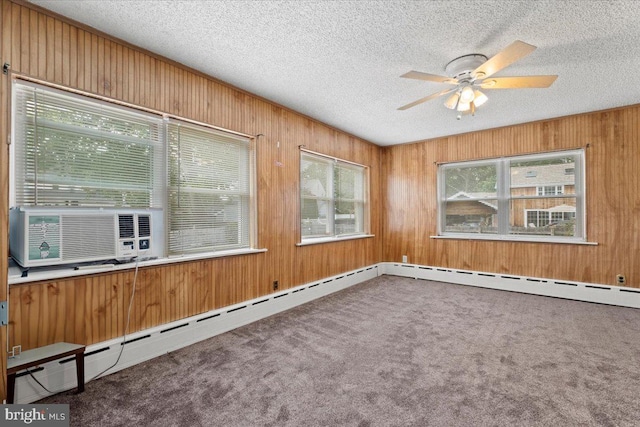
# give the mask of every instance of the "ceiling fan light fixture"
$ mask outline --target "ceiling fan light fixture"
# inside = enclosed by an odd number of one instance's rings
[[[461,99],[457,106],[457,110],[458,112],[462,112],[469,111],[470,109],[470,102],[462,102],[462,100]]]
[[[474,96],[473,104],[474,104],[476,108],[484,104],[488,99],[488,98],[485,94],[478,90],[475,90],[474,92],[475,98]]]
[[[468,85],[463,87],[460,93],[460,102],[463,103],[469,103],[474,100],[475,95],[474,92],[473,88]]]
[[[456,108],[457,105],[460,98],[460,96],[458,92],[456,92],[448,98],[444,103],[445,107],[452,110]]]

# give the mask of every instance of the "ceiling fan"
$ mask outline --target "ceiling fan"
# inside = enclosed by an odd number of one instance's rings
[[[445,68],[448,77],[415,71],[410,71],[400,77],[448,84],[455,86],[435,93],[398,108],[398,110],[405,110],[435,98],[453,93],[444,103],[447,108],[458,111],[457,119],[460,119],[462,114],[475,114],[476,108],[485,103],[489,98],[478,89],[547,88],[557,79],[557,75],[526,76],[514,77],[490,77],[495,73],[528,55],[535,50],[535,46],[517,40],[490,59],[481,54],[470,54],[459,57],[449,62]]]

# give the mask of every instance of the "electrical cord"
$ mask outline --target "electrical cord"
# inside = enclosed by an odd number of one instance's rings
[[[46,391],[51,394],[55,394],[46,387],[37,379],[35,377],[28,367],[26,370],[27,372],[34,381],[39,385]],[[67,391],[65,390],[60,390],[63,391]]]
[[[127,313],[127,320],[123,332],[123,337],[120,350],[117,359],[113,364],[94,376],[86,382],[89,382],[103,375],[116,366],[119,362],[123,353],[124,347],[125,347],[126,337],[130,322],[130,318],[132,306],[136,290],[137,278],[139,266],[139,258],[136,256],[136,262],[133,282],[132,287],[132,291]],[[55,392],[50,390],[46,387],[37,379],[35,377],[32,372],[27,367],[26,371],[35,382],[47,392],[51,394],[56,394],[73,389],[60,390]]]
[[[120,350],[118,356],[116,360],[113,364],[91,378],[88,382],[98,378],[116,366],[119,362],[123,353],[126,341],[126,337],[130,322],[130,318],[132,306],[136,290],[137,276],[138,275],[139,259],[140,258],[136,257],[136,263],[131,295],[128,309],[127,314],[127,320],[123,332],[123,337]]]

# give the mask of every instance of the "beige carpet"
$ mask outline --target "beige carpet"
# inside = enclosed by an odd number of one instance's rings
[[[346,290],[89,383],[84,394],[64,393],[38,403],[70,403],[72,426],[146,425],[152,426],[426,426],[637,426],[640,422],[640,310],[389,276],[382,276]]]

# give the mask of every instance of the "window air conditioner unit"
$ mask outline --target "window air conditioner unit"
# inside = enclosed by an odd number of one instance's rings
[[[114,260],[127,261],[136,257],[143,259],[162,257],[164,253],[164,218],[162,209],[102,208],[81,208],[77,207],[59,208],[37,207],[17,207],[10,210],[10,253],[17,263],[24,268]]]

